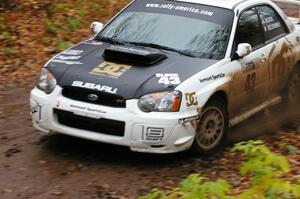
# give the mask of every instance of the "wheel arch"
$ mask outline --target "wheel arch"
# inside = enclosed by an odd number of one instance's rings
[[[226,92],[222,90],[217,90],[219,91],[213,92],[215,93],[211,95],[207,102],[208,103],[212,100],[218,98],[223,100],[227,108],[228,108],[228,97]]]
[[[300,60],[298,60],[295,65],[294,64],[293,70],[296,69],[300,70]]]
[[[283,95],[285,91],[286,90],[289,83],[289,79],[290,80],[292,76],[294,71],[297,70],[299,70],[300,72],[300,60],[298,60],[294,65],[288,75],[288,79],[284,84],[285,86],[281,89],[280,93]]]
[[[203,111],[198,123],[198,125],[202,123],[199,122],[203,119],[205,109],[210,107],[213,104],[217,106],[218,110],[222,112],[223,120],[222,119],[223,125],[221,133],[222,132],[223,132],[220,137],[217,138],[217,142],[211,149],[210,147],[206,148],[202,146],[199,144],[197,136],[198,132],[198,129],[196,132],[194,141],[191,150],[195,153],[207,155],[216,151],[223,148],[226,145],[227,133],[229,125],[228,106],[228,100],[227,93],[223,90],[217,90],[211,95],[207,101],[205,106],[202,111]],[[205,123],[204,126],[206,126]]]

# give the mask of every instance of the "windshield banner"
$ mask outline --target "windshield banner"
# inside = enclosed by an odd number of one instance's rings
[[[227,9],[193,3],[183,2],[172,1],[172,2],[165,0],[137,0],[125,11],[132,12],[149,12],[181,16],[193,18],[200,19],[227,26],[227,27],[231,26],[233,16],[233,12]]]

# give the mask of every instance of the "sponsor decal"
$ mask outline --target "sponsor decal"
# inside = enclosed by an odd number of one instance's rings
[[[275,29],[282,27],[281,26],[279,22],[275,23],[274,23],[267,26],[267,30],[270,31],[274,30]]]
[[[76,56],[81,54],[83,51],[81,50],[67,50],[65,51],[64,51],[60,54],[68,55],[72,55]]]
[[[212,75],[209,77],[203,78],[198,80],[202,83],[207,82],[209,82],[210,81],[219,79],[225,77],[225,74],[223,73],[221,73],[217,75]]]
[[[71,104],[70,107],[70,108],[82,110],[94,113],[105,114],[108,112],[102,110],[93,108],[80,106]]]
[[[179,6],[172,4],[146,4],[146,8],[150,8],[163,9],[172,10],[188,12],[199,14],[199,15],[212,16],[214,15],[214,12],[205,10],[203,10],[196,8],[188,6]]]
[[[273,17],[267,17],[263,19],[262,18],[263,23],[269,23],[274,21]]]
[[[128,65],[118,64],[110,62],[103,62],[103,63],[99,65],[91,71],[88,73],[92,75],[105,76],[113,78],[118,78],[120,77],[127,71],[132,67]]]
[[[275,29],[280,28],[281,26],[280,22],[276,21],[278,22],[275,21],[273,17],[264,17],[263,15],[259,17],[261,17],[262,24],[265,32],[274,30]]]
[[[255,90],[256,84],[256,73],[254,72],[252,73],[251,73],[247,75],[244,89],[247,93],[249,93]]]
[[[186,103],[187,107],[197,106],[198,104],[197,95],[196,97],[196,92],[191,92],[193,93],[185,93]]]
[[[159,80],[158,83],[160,84],[171,85],[169,84],[176,85],[177,85],[181,83],[181,81],[179,75],[175,73],[156,73],[156,77],[160,79]]]
[[[143,136],[143,140],[148,141],[156,142],[158,141],[162,141],[164,136],[164,129],[162,128],[153,128],[149,127],[146,132],[144,132]]]
[[[99,45],[102,45],[103,43],[99,41],[93,40],[87,40],[89,41],[85,41],[84,44],[93,45],[97,45],[95,46]]]
[[[273,16],[267,17],[263,15],[260,15],[262,24],[265,32],[271,31],[281,27],[281,26],[280,22],[272,17]]]
[[[113,88],[108,86],[96,84],[87,82],[75,81],[72,83],[73,88],[74,87],[85,88],[89,89],[94,90],[105,92],[113,94],[117,94],[118,89],[117,88]]]
[[[67,56],[59,55],[54,59],[65,60],[77,60],[81,58],[81,56]]]
[[[243,72],[247,72],[251,71],[256,70],[257,67],[254,61],[250,61],[248,62],[240,64],[242,65],[242,70]]]
[[[61,63],[69,65],[80,65],[83,63],[79,61],[73,61],[63,60],[55,59],[50,62],[52,63]]]
[[[73,56],[57,55],[59,56],[55,57],[55,59],[50,62],[53,63],[61,63],[69,65],[80,65],[83,64],[79,61],[75,61],[81,58],[81,56]],[[65,54],[66,53],[64,52],[61,54]],[[67,51],[66,51],[67,54],[69,52]],[[71,53],[72,55],[72,52]]]
[[[187,123],[193,123],[195,121],[199,120],[201,117],[198,115],[190,117],[187,118],[183,118],[179,120],[179,124],[183,125]]]

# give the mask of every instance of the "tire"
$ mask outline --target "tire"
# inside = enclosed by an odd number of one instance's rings
[[[290,106],[292,106],[291,107],[299,104],[300,100],[300,70],[299,68],[295,68],[292,72],[286,87],[285,90],[283,98],[284,99],[285,105]]]
[[[228,116],[227,106],[223,99],[219,97],[211,99],[204,108],[196,129],[196,132],[192,148],[193,153],[205,155],[210,154],[214,152],[224,146],[227,135],[229,121]]]

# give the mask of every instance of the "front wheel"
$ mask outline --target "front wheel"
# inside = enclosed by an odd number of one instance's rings
[[[228,113],[226,104],[223,99],[219,98],[215,98],[208,102],[204,108],[202,112],[201,117],[198,123],[194,140],[192,148],[194,152],[202,154],[208,154],[213,152],[221,146],[223,145],[227,134],[228,126]]]

